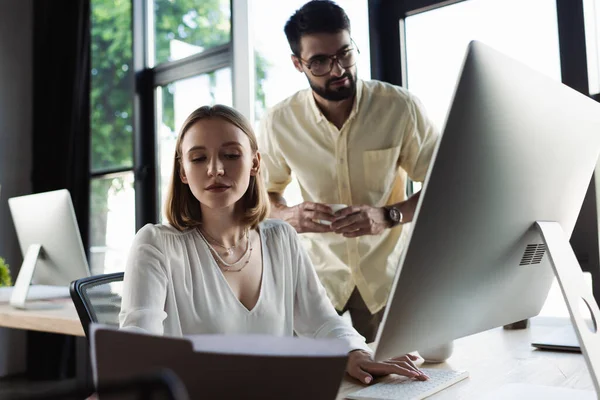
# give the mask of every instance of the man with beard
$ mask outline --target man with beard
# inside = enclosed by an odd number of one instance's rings
[[[272,205],[271,217],[285,220],[300,233],[321,281],[338,312],[349,310],[355,328],[370,342],[375,339],[405,240],[407,228],[401,227],[412,220],[419,194],[406,198],[406,177],[416,181],[424,180],[438,136],[437,132],[417,99],[403,88],[375,80],[367,81],[357,79],[356,63],[359,51],[352,39],[349,19],[343,9],[329,0],[315,0],[303,5],[286,23],[285,32],[292,51],[292,62],[296,69],[307,77],[311,89],[302,90],[272,108],[261,122],[260,143],[269,194]],[[291,180],[292,171],[296,175],[304,202],[291,208],[287,206],[282,194]],[[343,204],[348,206],[334,213],[330,204]]]

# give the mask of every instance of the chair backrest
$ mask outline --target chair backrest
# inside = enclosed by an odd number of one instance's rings
[[[119,326],[118,317],[121,305],[121,289],[124,273],[120,272],[82,278],[71,282],[70,289],[70,294],[87,338],[89,331],[89,326],[91,322],[96,322],[109,325]]]

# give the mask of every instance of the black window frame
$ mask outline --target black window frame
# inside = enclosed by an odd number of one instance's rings
[[[230,35],[230,41],[226,44],[214,47],[182,59],[160,63],[150,67],[148,57],[150,39],[148,34],[149,28],[149,10],[148,0],[133,0],[133,62],[135,73],[134,122],[134,156],[136,231],[148,223],[156,223],[160,221],[161,207],[159,203],[158,182],[160,170],[157,157],[158,147],[156,124],[156,89],[180,80],[212,72],[222,68],[229,67],[233,68],[233,34]],[[233,0],[230,3],[232,29],[234,20],[233,9]]]

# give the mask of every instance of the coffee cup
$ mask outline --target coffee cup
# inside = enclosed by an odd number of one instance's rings
[[[333,213],[334,213],[347,207],[349,207],[347,205],[343,204],[326,204],[331,208],[332,212]],[[316,220],[316,222],[325,225],[331,225],[331,222],[326,220]]]

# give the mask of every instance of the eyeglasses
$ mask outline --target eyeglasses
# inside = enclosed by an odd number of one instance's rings
[[[335,62],[339,64],[341,68],[345,69],[353,67],[356,64],[358,56],[360,53],[356,45],[353,40],[354,47],[347,48],[333,55],[327,56],[325,55],[321,56],[317,56],[308,61],[296,56],[300,60],[304,63],[306,67],[310,70],[313,76],[318,77],[329,74],[332,70]]]

